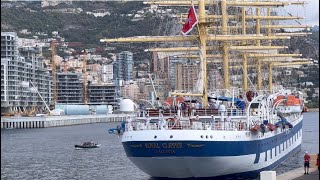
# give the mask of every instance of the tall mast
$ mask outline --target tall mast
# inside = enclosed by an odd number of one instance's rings
[[[243,91],[246,92],[248,91],[248,86],[247,73],[248,75],[247,70],[247,57],[246,53],[242,53],[243,65]],[[242,17],[241,21],[242,33],[244,36],[246,33],[246,11],[245,7],[242,7],[241,10],[241,16],[242,14],[241,19]],[[242,45],[246,45],[246,41],[242,41]]]
[[[257,58],[257,90],[261,90],[262,88],[262,79],[261,75],[262,77],[261,70],[261,60],[258,56]],[[259,35],[260,35],[260,19],[257,18],[256,21],[256,34]],[[257,7],[256,10],[256,16],[260,17],[258,16],[262,15],[260,13],[260,7]],[[257,40],[256,43],[257,46],[260,46],[260,40]],[[256,0],[257,2],[260,0]]]
[[[223,64],[224,81],[224,85],[225,89],[229,89],[230,88],[229,79],[229,66],[228,61],[229,63],[228,52],[228,44],[227,42],[223,42],[222,46]],[[227,8],[227,4],[226,0],[222,0],[221,2],[221,6],[222,22],[222,33],[223,35],[227,35],[227,25],[228,21]]]
[[[203,62],[203,82],[203,101],[204,107],[208,107],[208,100],[207,83],[207,64],[206,60],[207,56],[207,45],[206,47],[207,40],[206,21],[205,7],[205,3],[204,0],[199,0],[199,21],[200,19],[199,25],[200,39]]]

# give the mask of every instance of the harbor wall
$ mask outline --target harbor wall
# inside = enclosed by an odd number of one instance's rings
[[[84,115],[62,116],[58,116],[36,117],[15,117],[1,118],[1,129],[9,129],[16,128],[14,129],[36,128],[56,127],[61,126],[75,125],[82,124],[95,123],[116,122],[120,122],[125,120],[125,115],[121,114],[111,114],[107,115]]]

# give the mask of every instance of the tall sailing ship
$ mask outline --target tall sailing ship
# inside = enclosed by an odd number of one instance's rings
[[[282,25],[274,21],[302,19],[290,14],[286,16],[280,16],[273,12],[276,8],[293,5],[304,5],[303,1],[287,2],[274,1],[214,0],[196,0],[192,1],[148,1],[144,4],[168,6],[185,6],[190,7],[189,14],[180,16],[187,19],[180,36],[171,36],[137,37],[110,39],[101,39],[100,42],[179,42],[191,41],[198,45],[186,47],[162,48],[150,49],[154,51],[173,52],[194,52],[193,56],[200,61],[200,68],[198,90],[193,92],[175,91],[170,93],[171,97],[157,108],[148,109],[136,108],[132,100],[126,99],[120,102],[120,109],[124,112],[133,112],[117,130],[122,133],[122,143],[128,157],[139,169],[153,177],[185,178],[194,177],[222,177],[233,176],[240,177],[257,176],[261,171],[274,169],[290,156],[300,150],[302,139],[302,128],[304,104],[301,92],[280,88],[273,87],[272,72],[273,67],[292,66],[312,63],[307,59],[295,57],[302,54],[288,54],[278,53],[286,46],[276,46],[276,40],[286,40],[293,36],[307,36],[307,32],[280,32],[275,30],[282,28],[309,28],[303,25]],[[208,89],[207,63],[213,63],[222,63],[223,81],[224,89]],[[230,70],[240,68],[243,76],[242,87],[235,87],[230,85],[229,74]],[[256,86],[248,86],[248,68],[256,68]],[[262,69],[266,65],[268,69],[268,90],[263,89]],[[197,29],[196,33],[189,35],[192,28]]]

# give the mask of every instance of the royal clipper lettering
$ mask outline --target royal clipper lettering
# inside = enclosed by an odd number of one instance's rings
[[[145,143],[145,147],[148,148],[161,148],[161,147],[165,149],[178,149],[182,148],[182,143],[162,143],[161,145],[158,143]]]
[[[160,148],[159,144],[157,143],[145,143],[145,147],[148,148]]]

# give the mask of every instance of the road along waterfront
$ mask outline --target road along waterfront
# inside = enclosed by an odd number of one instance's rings
[[[85,179],[112,180],[116,179],[133,180],[150,180],[152,178],[141,171],[127,158],[119,138],[115,135],[108,134],[108,129],[116,127],[120,122],[114,122],[106,123],[96,123],[48,128],[22,129],[1,129],[1,179],[21,179],[25,180],[32,179]],[[303,166],[303,156],[306,149],[311,154],[315,154],[319,152],[319,112],[309,112],[304,114],[302,147],[300,152],[290,158],[275,169],[278,175]],[[75,150],[74,145],[87,140],[92,140],[102,145],[100,148],[84,150]]]

